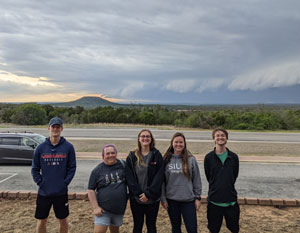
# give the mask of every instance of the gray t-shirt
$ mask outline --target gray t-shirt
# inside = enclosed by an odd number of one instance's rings
[[[136,162],[135,169],[137,175],[138,181],[140,187],[143,192],[145,191],[148,185],[148,166],[152,156],[152,152],[150,151],[147,155],[143,156],[144,164],[146,165],[138,165]],[[139,201],[138,197],[135,197],[137,202],[141,204],[149,204],[153,202],[153,201],[149,199],[146,203]]]
[[[93,170],[90,176],[88,187],[88,189],[96,191],[97,200],[100,207],[106,211],[115,214],[119,215],[123,215],[125,211],[127,202],[127,188],[125,180],[125,169],[123,164],[118,160],[116,164],[109,166],[102,162]]]

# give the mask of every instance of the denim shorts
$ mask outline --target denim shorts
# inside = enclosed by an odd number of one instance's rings
[[[122,225],[123,223],[123,216],[125,215],[118,215],[110,213],[106,211],[100,216],[94,216],[94,221],[95,225],[107,226],[112,225],[118,227]]]

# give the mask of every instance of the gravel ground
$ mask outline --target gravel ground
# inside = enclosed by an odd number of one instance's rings
[[[241,205],[241,219],[240,217],[241,232],[253,233],[274,232],[272,233],[286,232],[293,233],[300,232],[300,207],[291,207],[280,209],[268,206],[261,206]],[[0,199],[0,233],[11,233],[34,232],[36,221],[34,218],[35,200],[19,200],[19,201],[4,199]],[[93,232],[93,217],[89,201],[74,200],[70,200],[70,215],[69,220],[71,233],[88,233]],[[160,208],[157,224],[158,233],[162,233],[171,232],[169,220],[167,213],[163,208]],[[206,216],[206,205],[203,204],[198,214],[198,232],[208,232],[206,227],[207,223]],[[119,232],[132,233],[133,222],[129,206],[127,208],[124,218],[124,223]],[[48,222],[48,231],[46,232],[53,233],[58,232],[58,225],[53,213],[52,209]],[[222,233],[229,233],[223,221]],[[183,232],[186,232],[183,226]]]

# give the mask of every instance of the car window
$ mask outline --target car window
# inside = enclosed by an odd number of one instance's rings
[[[20,145],[20,138],[16,137],[3,137],[2,140],[2,145]]]
[[[23,146],[27,146],[36,145],[36,143],[30,139],[25,137],[24,136],[21,140],[21,145]]]
[[[43,143],[45,140],[47,138],[41,135],[37,135],[31,138],[33,138],[33,139],[40,143]]]

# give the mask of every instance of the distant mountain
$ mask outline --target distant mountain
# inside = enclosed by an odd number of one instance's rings
[[[73,101],[67,102],[57,102],[53,103],[49,102],[36,102],[43,105],[47,104],[51,105],[55,107],[73,107],[80,106],[86,109],[92,109],[98,107],[105,107],[110,106],[114,108],[146,108],[163,107],[169,110],[182,111],[210,111],[233,110],[245,110],[252,111],[254,110],[259,111],[270,110],[274,111],[281,110],[300,110],[300,104],[262,104],[264,103],[256,104],[221,104],[203,104],[199,105],[179,104],[132,104],[121,104],[108,101],[100,97],[86,96],[79,99]],[[23,104],[29,102],[7,103],[0,103],[0,110],[3,106],[10,105],[16,105]]]
[[[111,102],[99,97],[86,96],[76,100],[68,102],[56,103],[54,103],[50,104],[56,107],[74,107],[79,106],[83,107],[87,109],[90,109],[98,107],[104,107],[108,106],[115,107],[120,107],[123,105],[121,104]]]
[[[261,111],[262,109],[269,110],[273,110],[288,109],[292,110],[295,109],[299,109],[300,105],[298,104],[257,104],[235,105],[220,105],[216,104],[200,105],[189,105],[181,104],[177,105],[173,104],[164,104],[160,105],[156,104],[122,104],[111,102],[99,97],[86,96],[74,101],[58,103],[40,103],[43,104],[49,104],[55,107],[73,107],[80,106],[86,109],[90,109],[98,107],[105,107],[110,106],[114,108],[137,108],[152,107],[159,106],[164,107],[170,110],[185,111],[197,110],[200,111],[210,111],[215,110],[217,111],[229,109],[252,110],[256,109]]]

